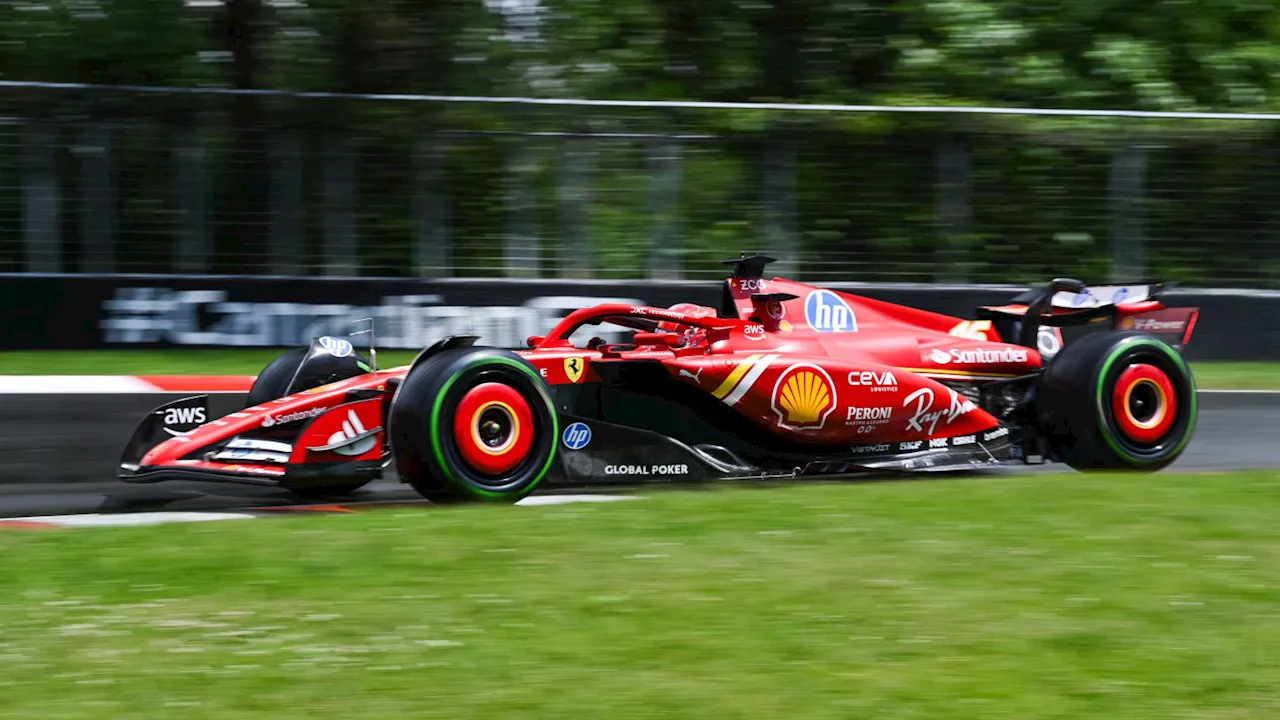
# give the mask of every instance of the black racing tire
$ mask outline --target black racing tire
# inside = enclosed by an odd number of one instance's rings
[[[284,396],[300,364],[310,351],[310,348],[300,348],[281,354],[266,366],[256,378],[246,399],[246,407],[252,407],[266,403]],[[366,373],[359,363],[368,363],[363,358],[353,354],[346,357],[322,356],[315,358],[298,377],[292,391],[299,392]],[[318,484],[293,486],[286,484],[286,488],[299,497],[314,498],[345,495],[361,488],[369,483],[371,479],[354,478],[350,479],[336,479]]]
[[[246,399],[246,407],[252,407],[283,397],[300,364],[309,352],[309,348],[299,348],[282,354],[276,358],[263,369],[254,382]],[[368,361],[356,354],[341,358],[330,355],[322,355],[313,359],[299,376],[291,391],[296,393],[367,373]]]
[[[1153,472],[1166,467],[1182,454],[1194,433],[1198,411],[1195,381],[1186,363],[1171,346],[1153,337],[1137,332],[1097,332],[1065,346],[1040,377],[1036,391],[1037,412],[1054,456],[1077,470],[1123,470]]]
[[[388,435],[398,475],[424,497],[436,503],[463,502],[513,503],[531,493],[549,472],[555,459],[559,429],[557,413],[545,382],[527,361],[511,352],[492,348],[454,348],[423,359],[412,367],[395,392],[387,418]]]

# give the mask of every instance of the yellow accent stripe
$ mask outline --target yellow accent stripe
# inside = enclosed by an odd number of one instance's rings
[[[923,369],[921,368],[904,368],[902,370],[928,376],[932,375],[978,377],[1003,378],[1009,378],[1018,377],[1018,374],[1014,374],[983,372],[956,370],[945,370],[934,368]]]
[[[718,399],[722,399],[729,394],[742,378],[762,356],[758,354],[750,356],[744,361],[738,364],[718,388],[711,393]]]

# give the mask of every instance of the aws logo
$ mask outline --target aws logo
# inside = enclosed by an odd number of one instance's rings
[[[806,297],[804,306],[806,323],[814,330],[820,332],[856,332],[858,328],[856,318],[852,310],[840,296],[829,290],[814,290]]]
[[[823,427],[827,418],[836,407],[837,401],[834,385],[826,371],[812,364],[799,363],[788,367],[779,377],[772,392],[771,407],[778,416],[778,426],[795,431],[818,430]]]

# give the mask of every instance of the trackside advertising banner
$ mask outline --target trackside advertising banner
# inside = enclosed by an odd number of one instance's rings
[[[524,348],[527,337],[546,333],[559,319],[578,308],[607,301],[668,307],[682,301],[717,307],[720,297],[720,282],[670,283],[647,281],[509,281],[145,276],[0,275],[0,299],[3,309],[0,338],[5,349],[75,349],[193,347],[287,347],[304,345],[318,335],[350,333],[352,321],[374,317],[378,348],[420,349],[448,335],[475,334],[487,345]],[[1166,305],[1200,306],[1203,310],[1187,354],[1192,359],[1280,359],[1280,294],[1207,294],[1180,292],[1166,296]],[[1017,289],[970,287],[892,287],[831,284],[838,289],[969,319],[977,305],[1003,303],[1018,293]]]

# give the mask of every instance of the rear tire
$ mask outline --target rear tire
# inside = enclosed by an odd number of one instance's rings
[[[1152,472],[1171,464],[1182,453],[1193,434],[1197,417],[1197,401],[1194,380],[1183,358],[1167,344],[1138,332],[1092,333],[1065,347],[1040,377],[1037,392],[1037,411],[1054,455],[1077,470],[1130,470]]]
[[[532,492],[549,471],[554,461],[559,430],[557,414],[544,381],[527,361],[512,353],[492,348],[460,348],[445,350],[416,364],[397,389],[387,418],[388,436],[399,476],[432,502],[476,501],[513,503]]]
[[[280,355],[265,367],[257,377],[247,397],[246,407],[252,407],[266,403],[284,396],[302,361],[310,353],[310,348],[299,348]],[[353,354],[347,357],[321,356],[313,360],[297,378],[292,389],[295,393],[364,374],[366,370],[357,364],[365,359]],[[349,494],[369,483],[370,479],[337,480],[312,485],[284,486],[297,496],[305,498],[316,498]]]

